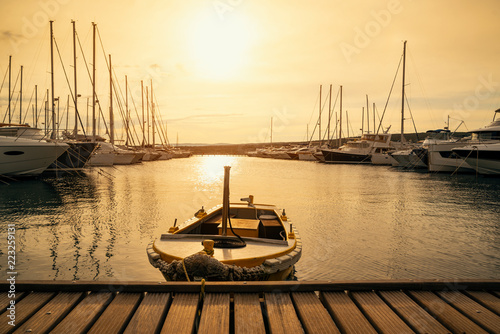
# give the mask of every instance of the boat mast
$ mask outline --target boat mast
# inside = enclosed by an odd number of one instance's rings
[[[405,95],[405,68],[406,48],[406,41],[404,41],[403,55],[402,82],[402,104],[401,111],[402,115],[401,120],[401,143],[405,143],[404,132],[404,115]]]
[[[128,146],[129,144],[129,120],[130,114],[129,116],[128,101],[128,84],[127,75],[125,75],[125,81],[126,99],[125,103],[126,105],[126,141],[125,145]]]
[[[332,90],[332,84],[330,84],[329,95],[329,100],[328,117],[328,129],[327,133],[328,133],[327,139],[327,143],[329,143],[330,139],[330,133],[331,115],[331,108]]]
[[[227,225],[229,210],[229,182],[230,166],[224,166],[224,179],[223,198],[222,219],[222,234],[223,236],[227,236]]]
[[[340,87],[340,101],[339,126],[339,132],[338,136],[339,140],[338,143],[338,147],[340,147],[342,142],[342,95],[343,97],[342,90],[342,84]]]
[[[96,100],[95,80],[96,68],[96,52],[95,48],[96,38],[96,24],[92,21],[93,31],[93,64],[92,85],[93,93],[92,114],[92,142],[96,143],[96,114],[95,110]]]
[[[366,93],[366,107],[367,123],[367,131],[368,135],[370,133],[370,129],[369,114],[369,105],[368,96]]]
[[[319,134],[318,139],[319,137],[319,144],[321,147],[321,125],[322,107],[322,85],[320,85],[319,100],[319,118],[318,122],[319,128]]]
[[[9,125],[11,122],[11,60],[12,56],[10,54],[9,59],[9,80],[8,97],[8,119]]]
[[[150,140],[149,123],[149,91],[147,85],[146,88],[146,122],[145,124],[147,132],[146,144],[147,146],[150,144]]]
[[[23,71],[23,67],[21,64],[20,75],[20,113],[19,124],[22,124],[22,89]]]
[[[113,90],[112,71],[112,67],[111,56],[109,53],[109,65],[110,85],[110,107],[109,111],[110,123],[110,130],[109,128],[110,134],[110,142],[113,146],[114,144],[114,127],[113,106]]]
[[[78,130],[78,111],[77,102],[78,98],[77,85],[77,75],[76,54],[76,25],[75,27],[76,22],[73,20],[71,21],[73,28],[73,60],[74,66],[73,64],[74,70],[74,97],[75,117],[74,131],[75,140]]]
[[[153,84],[151,79],[151,113],[152,131],[152,146],[154,150],[155,148],[155,124],[154,107],[154,101],[153,88]]]
[[[145,127],[144,112],[144,93],[143,82],[141,79],[141,92],[142,110],[142,130],[143,134],[142,139],[142,148],[144,148],[145,144],[145,130],[144,125]]]
[[[53,53],[53,21],[50,21],[50,27],[51,49],[51,93],[52,115],[52,128],[51,139],[56,139],[56,119],[55,108],[54,87],[54,74]]]

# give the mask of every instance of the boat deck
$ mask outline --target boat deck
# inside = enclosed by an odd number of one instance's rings
[[[314,281],[256,282],[157,282],[145,282],[19,281],[14,284],[0,283],[3,292],[15,288],[15,303],[12,295],[4,292],[0,296],[1,316],[0,333],[47,333],[271,333],[492,333],[500,333],[500,280],[414,281],[349,281],[327,282]],[[15,315],[15,328],[8,323],[11,314]]]

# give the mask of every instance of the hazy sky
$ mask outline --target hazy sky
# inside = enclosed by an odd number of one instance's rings
[[[23,65],[23,114],[33,103],[34,86],[38,85],[39,107],[50,84],[50,56],[49,20],[54,20],[54,35],[69,81],[73,87],[72,20],[76,21],[78,39],[78,92],[81,96],[79,106],[83,121],[87,118],[86,102],[92,91],[85,63],[92,68],[92,22],[97,23],[99,37],[96,62],[97,72],[96,86],[102,107],[107,115],[109,103],[109,78],[106,66],[107,55],[112,54],[113,69],[123,93],[114,103],[117,128],[121,127],[119,104],[123,104],[126,74],[130,87],[129,103],[137,133],[139,131],[137,113],[141,113],[140,82],[153,87],[163,123],[167,124],[169,141],[198,143],[236,143],[269,141],[271,117],[274,125],[273,141],[306,140],[307,129],[310,136],[318,120],[320,84],[323,108],[322,131],[326,131],[328,119],[329,88],[332,84],[332,133],[340,110],[338,100],[339,86],[343,86],[343,122],[348,118],[350,135],[360,135],[362,111],[368,94],[371,130],[373,126],[372,106],[375,102],[378,117],[382,115],[403,52],[403,41],[407,40],[406,75],[406,94],[409,104],[406,108],[405,132],[413,132],[413,122],[419,132],[443,127],[449,114],[452,131],[463,120],[462,131],[482,127],[491,121],[494,110],[500,108],[500,0],[463,1],[459,0],[365,0],[345,1],[323,0],[302,1],[268,0],[164,0],[160,1],[118,0],[99,1],[53,0],[0,0],[0,73],[4,81],[0,95],[0,123],[7,111],[8,59],[12,55],[12,87]],[[399,134],[401,121],[401,73],[399,73],[383,121],[383,127],[391,126],[390,132]],[[61,62],[56,52],[55,67],[55,97],[60,96],[60,109],[65,110],[69,91]],[[19,121],[18,80],[13,96],[15,109],[14,120]],[[31,110],[24,121],[33,124]],[[119,130],[116,137],[124,138]],[[66,122],[62,115],[61,126]]]

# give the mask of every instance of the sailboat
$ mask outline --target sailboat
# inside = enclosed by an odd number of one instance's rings
[[[302,252],[302,245],[297,231],[287,217],[284,210],[280,213],[274,205],[260,204],[254,203],[254,197],[242,198],[243,203],[229,203],[229,173],[231,167],[225,166],[224,173],[223,204],[206,211],[202,208],[190,219],[178,226],[174,223],[167,233],[162,235],[147,247],[147,253],[150,263],[161,271],[167,281],[190,281],[203,279],[215,281],[283,280],[289,277]]]

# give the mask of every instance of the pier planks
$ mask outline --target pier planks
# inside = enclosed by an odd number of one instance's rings
[[[500,280],[475,281],[432,281],[319,282],[206,282],[203,289],[199,282],[166,282],[162,283],[142,282],[131,282],[125,283],[34,281],[16,283],[15,318],[15,328],[4,321],[0,323],[0,333],[46,332],[57,333],[226,333],[347,333],[500,333]],[[0,316],[7,320],[9,300],[2,297],[0,301],[2,308]],[[1,287],[6,288],[6,284],[2,282]]]

